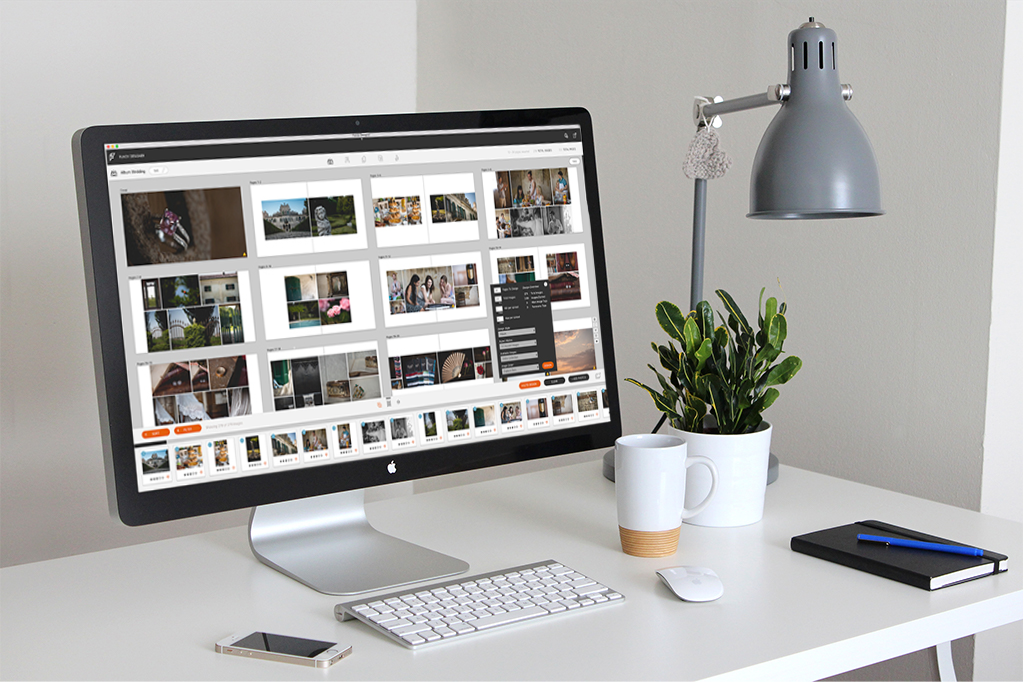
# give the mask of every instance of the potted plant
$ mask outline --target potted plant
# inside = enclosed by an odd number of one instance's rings
[[[731,296],[725,290],[715,290],[726,311],[718,316],[723,323],[715,327],[715,313],[706,300],[685,316],[676,305],[666,301],[658,302],[655,312],[660,326],[671,337],[667,345],[651,344],[668,376],[648,365],[657,374],[660,390],[630,378],[626,380],[648,391],[658,409],[664,413],[674,431],[688,443],[688,454],[710,457],[720,471],[719,490],[713,503],[686,522],[706,526],[739,526],[757,522],[762,518],[772,426],[761,417],[780,395],[776,386],[787,383],[802,367],[801,359],[791,355],[779,361],[787,334],[786,305],[771,297],[763,302],[764,288],[758,301],[758,327],[753,329]],[[687,476],[687,500],[701,500],[710,487],[710,477],[697,468]]]

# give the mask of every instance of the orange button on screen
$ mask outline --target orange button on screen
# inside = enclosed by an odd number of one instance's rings
[[[538,380],[528,381],[520,382],[519,387],[524,390],[539,387],[542,383]]]
[[[551,361],[547,361],[542,364],[542,369],[547,370],[553,369],[555,364]]]
[[[166,428],[162,428],[158,429],[155,429],[143,431],[142,437],[146,439],[153,438],[168,436],[170,434],[170,430]]]
[[[174,427],[174,431],[177,435],[200,432],[202,426],[198,424],[189,424],[191,425],[180,426]]]

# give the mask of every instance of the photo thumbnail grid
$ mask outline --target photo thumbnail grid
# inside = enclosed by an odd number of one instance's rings
[[[234,356],[178,362],[153,364],[142,369],[148,370],[150,381],[154,422],[158,426],[212,420],[253,414],[246,355]]]
[[[358,230],[356,214],[358,209],[353,195],[321,197],[297,197],[281,199],[265,200],[261,202],[263,234],[266,240],[326,237],[334,235],[343,235],[356,234]]]
[[[423,266],[398,270],[386,269],[385,276],[389,305],[389,311],[391,315],[461,308],[476,307],[480,305],[478,269],[477,263],[460,263],[452,265]]]
[[[366,248],[366,232],[362,229],[363,215],[362,185],[359,179],[251,185],[252,212],[256,229],[256,251],[260,257]]]
[[[347,324],[352,322],[352,305],[349,291],[347,270],[324,273],[308,273],[296,275],[288,275],[284,277],[285,296],[288,312],[289,329],[315,326],[325,326],[335,324]]]
[[[308,265],[261,267],[259,273],[264,328],[267,339],[284,339],[349,332],[373,330],[377,324],[373,304],[373,285],[368,261],[351,261]]]
[[[372,209],[377,246],[381,248],[479,240],[477,197],[473,172],[437,175],[376,177],[371,178]]]
[[[490,345],[473,348],[463,348],[433,352],[411,354],[389,357],[389,364],[392,390],[398,390],[484,379],[493,379],[492,353]]]
[[[494,247],[489,251],[494,281],[498,284],[518,283],[548,280],[550,297],[553,309],[581,308],[590,306],[590,296],[585,247],[583,244],[561,244],[549,247]]]
[[[492,177],[487,177],[488,183],[493,182],[492,199],[495,213],[492,237],[500,239],[567,234],[582,231],[582,225],[576,225],[573,217],[569,169],[565,167],[527,170],[497,171]]]
[[[245,342],[239,279],[238,273],[230,272],[141,279],[142,303],[147,353],[236,344]]]
[[[377,354],[374,350],[357,350],[312,356],[276,359],[271,358],[270,365],[275,411],[374,399],[382,397]]]

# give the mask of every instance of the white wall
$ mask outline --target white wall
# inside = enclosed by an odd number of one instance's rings
[[[128,528],[108,517],[70,143],[76,129],[99,124],[359,114],[414,111],[416,92],[416,5],[409,2],[4,2],[0,8],[0,174],[2,184],[0,305],[0,531],[4,566],[244,523],[245,511],[143,528]]]
[[[1021,91],[1024,80],[1024,0],[1007,1],[997,193],[995,218],[992,298],[981,507],[982,512],[1021,522],[1023,505],[1021,487],[1024,444],[1021,416],[1024,412],[1022,339],[1024,335],[1024,282],[1022,276],[1022,254],[1024,250],[1024,216],[1022,154],[1024,150],[1024,96]],[[1020,651],[1024,627],[1019,622],[976,635],[974,680],[1024,680],[1024,665]],[[1018,656],[1008,657],[999,654],[1015,648]]]

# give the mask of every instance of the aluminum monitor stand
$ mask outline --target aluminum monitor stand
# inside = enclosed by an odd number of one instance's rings
[[[333,595],[351,595],[460,574],[468,570],[469,563],[379,532],[370,525],[365,514],[363,489],[253,507],[249,523],[249,542],[254,555],[263,563],[320,592]]]

